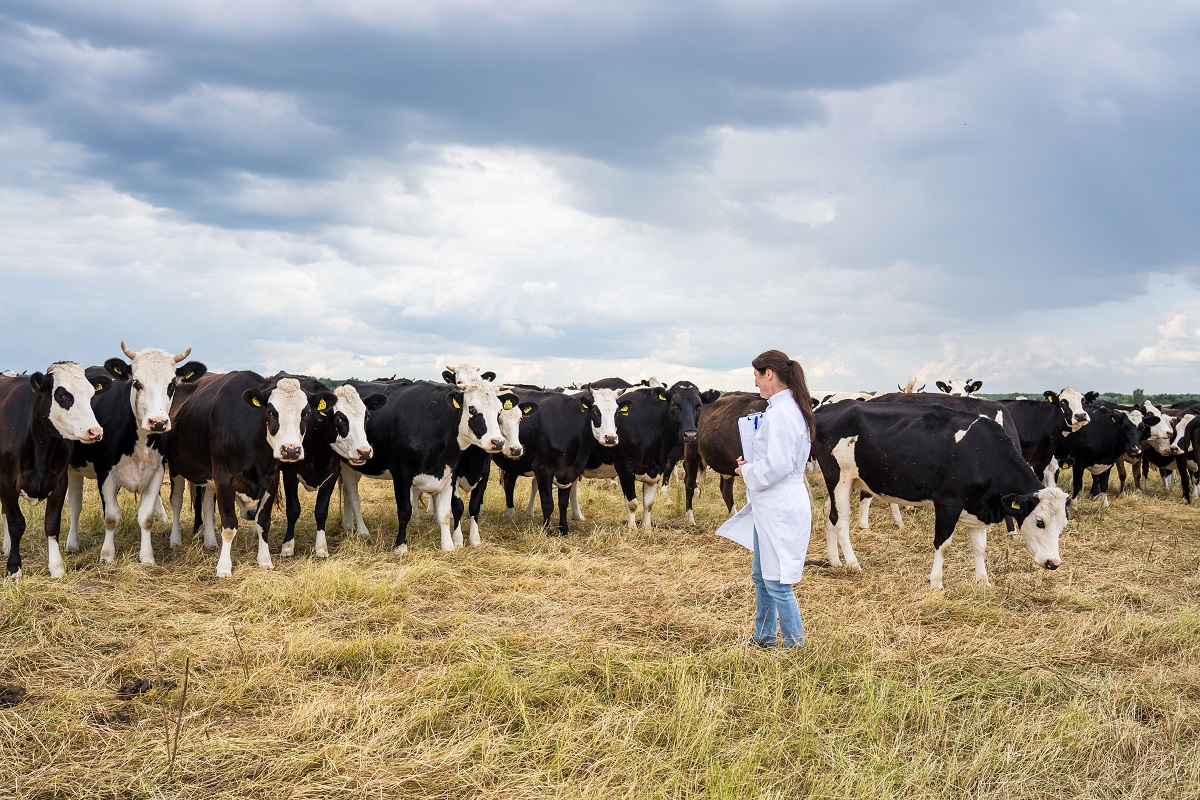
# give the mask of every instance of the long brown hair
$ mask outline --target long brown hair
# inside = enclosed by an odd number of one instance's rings
[[[769,350],[762,353],[751,362],[753,367],[760,375],[770,368],[780,378],[791,391],[808,427],[810,442],[815,436],[815,423],[812,400],[801,365],[779,350]]]

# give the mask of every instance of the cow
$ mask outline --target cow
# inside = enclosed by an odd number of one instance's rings
[[[549,528],[554,506],[553,489],[557,489],[559,513],[558,535],[566,536],[569,532],[567,516],[572,487],[584,473],[593,450],[599,447],[615,447],[619,442],[616,418],[618,406],[617,389],[594,389],[572,394],[520,390],[516,392],[521,403],[536,403],[538,410],[521,428],[524,454],[516,459],[500,452],[492,458],[502,472],[506,501],[506,514],[512,516],[514,509],[514,490],[517,477],[533,476],[535,489],[541,500],[543,522],[549,536],[557,533]]]
[[[935,405],[912,405],[874,401],[865,403],[842,403],[817,410],[813,452],[824,477],[830,499],[826,502],[827,548],[831,565],[840,567],[839,544],[849,569],[860,569],[849,540],[848,523],[851,491],[863,490],[891,502],[934,507],[934,556],[930,579],[931,588],[943,589],[943,558],[959,521],[966,525],[973,545],[976,581],[989,585],[985,559],[987,527],[1012,517],[1035,561],[1047,569],[1060,567],[1059,537],[1067,521],[1068,496],[1058,487],[1044,487],[1000,426],[984,416]]]
[[[48,569],[53,578],[62,578],[65,570],[58,539],[67,487],[67,475],[74,449],[79,443],[92,444],[102,441],[104,433],[92,406],[93,397],[109,391],[113,380],[105,374],[89,379],[80,365],[73,362],[55,362],[44,373],[36,372],[27,377],[0,377],[0,502],[4,517],[4,551],[7,555],[6,573],[13,578],[22,574],[20,543],[27,524],[19,504],[21,497],[37,500],[46,499],[44,529],[47,537]]]
[[[498,422],[505,401],[518,402],[516,394],[498,392],[496,387],[484,381],[454,385],[422,381],[402,380],[376,383],[348,382],[362,393],[380,392],[388,397],[386,404],[367,421],[367,433],[375,452],[362,466],[342,465],[343,499],[343,529],[355,528],[361,536],[369,534],[361,514],[358,485],[361,476],[392,480],[396,504],[398,528],[393,550],[398,556],[408,553],[407,527],[412,515],[412,489],[434,495],[433,512],[441,531],[441,550],[452,551],[456,545],[452,532],[452,497],[454,493],[454,473],[463,452],[474,445],[490,453],[502,452],[506,443]]]
[[[287,529],[280,552],[281,557],[293,557],[295,550],[295,526],[300,514],[298,486],[302,482],[308,489],[317,491],[314,509],[316,532],[313,555],[321,559],[329,556],[326,532],[329,503],[344,462],[354,466],[363,465],[374,454],[365,429],[371,413],[386,405],[387,395],[376,392],[363,397],[354,386],[342,385],[332,389],[338,401],[328,414],[319,414],[326,409],[318,402],[314,424],[309,425],[303,441],[305,455],[302,461],[281,464],[281,479],[285,500]],[[307,393],[317,395],[324,387],[317,379],[305,376],[280,376],[275,377],[295,377]]]
[[[203,381],[180,407],[173,409],[173,428],[167,435],[166,450],[171,479],[172,528],[171,546],[180,544],[179,520],[185,479],[192,484],[215,490],[214,504],[220,515],[222,543],[215,571],[218,579],[232,576],[231,548],[238,528],[238,505],[253,513],[258,543],[257,564],[263,569],[273,569],[268,540],[271,513],[278,490],[281,463],[302,461],[305,457],[304,436],[315,420],[331,415],[339,397],[325,388],[309,393],[295,377],[265,377],[250,371],[234,371]]]
[[[982,381],[969,379],[956,378],[948,381],[936,381],[935,384],[939,391],[950,396],[963,397],[971,396],[975,392],[979,391],[982,386]]]
[[[578,390],[603,389],[610,389],[621,390],[641,387],[658,388],[666,388],[666,385],[655,377],[646,378],[635,384],[625,379],[618,377],[611,377],[588,382],[579,386]]]
[[[1083,395],[1069,386],[1060,392],[1044,391],[1045,401],[1029,400],[1005,400],[997,401],[1008,410],[1019,433],[1022,454],[1047,487],[1054,486],[1059,466],[1054,454],[1063,437],[1087,424],[1089,417],[1083,406]]]
[[[710,403],[702,406],[697,419],[697,438],[694,444],[686,444],[684,451],[685,479],[685,505],[688,524],[694,526],[693,500],[699,474],[707,466],[720,476],[720,492],[730,515],[735,511],[733,492],[734,477],[738,458],[743,456],[736,418],[752,413],[764,411],[768,402],[757,393],[729,392]]]
[[[860,392],[841,391],[814,395],[812,399],[813,403],[813,408],[823,405],[829,405],[846,400],[857,400],[864,401],[873,398],[872,394]]]
[[[1200,435],[1200,424],[1196,424],[1197,414],[1190,411],[1175,421],[1175,434],[1171,443],[1171,452],[1175,457],[1180,476],[1181,490],[1186,503],[1191,504],[1196,484],[1197,472],[1200,468],[1195,444]]]
[[[176,355],[149,347],[135,353],[122,341],[119,346],[129,361],[118,358],[107,359],[102,367],[91,367],[86,372],[90,379],[106,374],[113,379],[111,389],[93,398],[94,411],[106,434],[99,443],[76,445],[69,470],[67,500],[70,513],[67,551],[80,552],[79,525],[85,477],[97,481],[103,509],[105,534],[99,555],[101,563],[111,563],[115,557],[115,533],[121,517],[118,494],[121,489],[140,495],[137,517],[140,531],[139,561],[145,565],[155,565],[150,525],[152,516],[162,512],[161,490],[165,473],[162,435],[171,429],[170,407],[178,386],[197,382],[206,372],[206,365],[195,360],[181,364],[191,352],[191,347]]]
[[[1058,462],[1070,465],[1072,472],[1072,499],[1077,499],[1082,488],[1084,473],[1089,471],[1092,475],[1091,497],[1099,499],[1102,507],[1108,507],[1107,487],[1112,467],[1122,456],[1141,457],[1142,430],[1130,418],[1118,411],[1097,405],[1084,405],[1089,417],[1089,423],[1064,437],[1054,453]]]
[[[1179,457],[1172,447],[1177,431],[1179,421],[1190,413],[1186,410],[1176,409],[1169,406],[1164,406],[1158,409],[1160,416],[1160,423],[1155,426],[1144,447],[1140,472],[1135,475],[1142,488],[1146,484],[1150,466],[1155,466],[1159,471],[1164,492],[1169,492],[1176,470],[1179,466]],[[1153,408],[1147,400],[1144,405],[1148,408]]]
[[[1084,395],[1085,407],[1092,405],[1110,411],[1114,411],[1124,416],[1138,428],[1141,448],[1138,455],[1134,456],[1124,452],[1117,460],[1115,465],[1119,481],[1119,491],[1124,493],[1127,477],[1126,465],[1130,465],[1133,476],[1135,490],[1143,488],[1141,474],[1144,451],[1159,441],[1168,452],[1171,436],[1171,422],[1149,401],[1144,401],[1141,406],[1125,405],[1099,399],[1099,392],[1089,391]]]

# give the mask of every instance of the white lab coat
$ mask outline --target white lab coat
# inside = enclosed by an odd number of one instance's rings
[[[811,446],[807,426],[791,391],[784,389],[771,396],[753,442],[753,458],[740,470],[747,489],[747,504],[721,526],[716,533],[749,546],[755,527],[758,532],[762,577],[788,585],[800,582],[811,533],[812,516],[810,496],[805,481],[805,469]]]

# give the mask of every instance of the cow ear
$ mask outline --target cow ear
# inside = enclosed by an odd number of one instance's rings
[[[667,401],[668,399],[667,395],[662,389],[656,389],[656,399],[660,401]]]
[[[318,415],[323,418],[328,416],[337,402],[337,396],[333,392],[325,390],[317,393],[309,398],[309,404]]]
[[[247,389],[242,396],[243,401],[247,404],[257,408],[265,407],[267,399],[260,390],[252,389]]]
[[[1001,502],[1004,515],[1014,517],[1019,522],[1025,519],[1038,503],[1037,495],[1024,495],[1016,493],[1002,495]]]
[[[622,416],[628,416],[630,412],[631,407],[630,403],[626,402],[619,405],[617,411]]]
[[[974,392],[978,391],[982,386],[982,381],[977,380],[970,383],[968,388],[970,392]]]
[[[815,398],[810,398],[810,403],[812,408],[814,409],[819,405],[819,401]]]
[[[1114,415],[1110,417],[1110,421],[1113,423],[1117,423],[1119,422],[1118,418]]]
[[[371,411],[375,411],[387,404],[388,399],[386,395],[381,393],[376,393],[362,400],[366,408]]]
[[[452,371],[448,370],[444,370],[442,373],[443,380],[447,383],[452,385],[457,383],[455,375]]]
[[[482,380],[490,382],[494,381],[496,377],[496,373],[489,371],[483,372],[480,376]]]
[[[110,358],[104,362],[104,369],[114,378],[122,380],[127,379],[131,373],[131,365],[119,358]]]
[[[520,401],[518,396],[512,393],[506,393],[498,396],[504,410],[510,410],[519,404]]]
[[[1058,394],[1052,391],[1048,390],[1044,394],[1045,399],[1052,403],[1058,403]]]
[[[536,412],[538,408],[538,404],[533,402],[520,403],[520,407],[523,417],[527,417]]]
[[[92,384],[96,395],[106,392],[112,385],[113,379],[107,375],[99,375],[92,379]]]
[[[53,378],[40,372],[35,372],[30,376],[29,381],[34,392],[47,392],[53,387]]]
[[[203,363],[196,361],[190,361],[185,364],[180,366],[176,371],[177,379],[180,383],[193,383],[207,373],[207,368]]]
[[[945,393],[949,393],[950,389],[949,385],[943,381],[937,381],[935,384],[939,390]]]
[[[456,390],[447,394],[447,403],[456,409],[462,409],[463,392]]]
[[[587,412],[591,407],[594,401],[594,397],[590,393],[579,398],[578,398],[582,412]]]

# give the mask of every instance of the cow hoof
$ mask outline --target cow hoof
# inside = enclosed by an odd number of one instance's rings
[[[861,565],[856,561],[854,562],[847,562],[846,567],[847,571],[855,573],[861,573],[862,571]]]
[[[944,587],[942,582],[940,581],[935,582],[931,580],[930,586],[932,590],[939,591],[943,591]]]
[[[463,537],[461,533],[456,533],[452,538],[452,547],[449,549],[462,548],[464,544]]]
[[[49,570],[51,578],[58,580],[63,578],[65,574],[65,568],[61,565],[51,566]]]
[[[393,549],[393,553],[396,555],[406,555],[408,552],[408,548],[407,544],[402,544]]]
[[[142,565],[151,567],[156,566],[156,562],[153,553],[139,555],[139,560]]]
[[[694,514],[692,510],[688,510],[686,514],[687,524],[690,526],[695,526],[696,524]]]
[[[217,578],[230,578],[232,573],[231,574],[231,569],[226,569],[218,568],[215,574]]]
[[[74,553],[76,554],[81,552],[81,548],[78,542],[74,541],[68,540],[65,548],[68,553]]]
[[[7,578],[11,580],[16,580],[22,577],[22,569],[18,568],[15,572],[7,574]]]
[[[323,547],[321,548],[316,548],[314,551],[314,556],[318,558],[328,558],[329,554],[328,550]]]
[[[282,544],[280,552],[280,557],[285,558],[290,558],[294,556],[295,546],[294,538],[293,540],[285,542]]]
[[[101,549],[99,556],[100,563],[109,564],[115,560],[115,548],[106,547]]]

